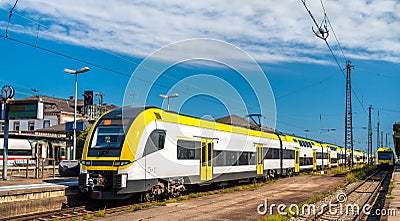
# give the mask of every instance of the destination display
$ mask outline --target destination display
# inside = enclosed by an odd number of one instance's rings
[[[27,102],[25,103],[14,103],[8,104],[8,118],[12,120],[19,119],[43,119],[44,115],[44,108],[43,103],[39,102]]]

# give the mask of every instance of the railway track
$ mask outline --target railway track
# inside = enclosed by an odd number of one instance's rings
[[[302,220],[311,221],[316,220],[320,221],[337,220],[366,220],[368,216],[364,212],[370,210],[380,189],[388,174],[388,171],[381,171],[379,170],[373,174],[363,181],[347,191],[340,191],[336,192],[336,196],[327,203],[323,203],[315,207],[317,212],[307,217],[298,217],[297,221],[298,220]]]
[[[158,201],[148,202],[142,202],[138,199],[130,199],[132,200],[120,202],[122,201],[113,202],[115,201],[106,201],[106,203],[98,201],[89,203],[91,205],[73,207],[71,208],[66,208],[54,211],[34,213],[35,214],[29,214],[1,219],[2,220],[23,221],[21,220],[43,221],[58,220],[56,221],[71,220],[86,220],[97,217],[101,217],[106,214],[110,214],[118,212],[131,210],[134,211],[156,206],[164,206],[167,202],[163,201],[157,202]],[[188,192],[187,195],[183,195],[183,197],[188,196],[193,196],[188,198],[194,198],[205,195],[211,195],[210,192],[217,192],[221,191],[221,193],[227,192],[231,189],[239,188],[243,185],[233,185],[226,189],[222,187],[216,187],[212,188],[208,186],[205,186],[199,190],[200,189],[195,189]],[[258,184],[254,185],[254,189],[260,186]]]
[[[122,206],[100,209],[86,209],[85,206],[70,208],[63,209],[55,211],[38,213],[12,217],[1,220],[24,221],[50,221],[58,220],[56,221],[90,219],[96,217],[101,217],[105,215],[128,210],[132,210],[136,207],[139,208],[143,208],[150,207],[151,203],[138,203],[138,204]]]
[[[124,205],[118,205],[118,203],[113,203],[101,204],[94,206],[81,206],[72,208],[68,208],[60,210],[50,212],[46,212],[21,216],[17,217],[12,217],[4,220],[39,220],[43,221],[50,220],[76,220],[89,219],[103,216],[106,214],[110,214],[123,211],[133,211],[155,206],[162,206],[166,204],[165,202],[148,202],[140,203],[139,201],[131,202]],[[212,195],[206,193],[210,192],[219,192],[219,190],[214,188],[204,188],[203,191],[197,192],[201,195]],[[234,186],[227,189],[221,188],[220,190],[228,190],[224,192],[230,192],[228,189],[232,189],[240,187],[242,185]],[[353,185],[349,186],[353,188],[348,192],[354,192],[358,188]],[[379,174],[375,174],[376,177],[380,176]],[[312,220],[318,220],[316,219],[309,219]],[[370,177],[371,180],[374,177]],[[277,187],[276,190],[280,190]],[[326,220],[332,220],[331,218]],[[190,192],[187,194],[191,195]]]
[[[17,216],[12,217],[4,219],[3,220],[23,221],[28,220],[59,220],[59,218],[72,219],[75,217],[80,216],[87,213],[85,212],[87,212],[84,206],[80,207],[77,207],[64,209],[48,212],[43,212],[32,214]]]

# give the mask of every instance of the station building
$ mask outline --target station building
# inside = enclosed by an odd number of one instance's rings
[[[16,153],[20,155],[29,155],[32,157],[38,156],[42,158],[54,158],[58,164],[59,160],[70,159],[72,148],[72,127],[74,116],[74,97],[72,96],[67,99],[39,95],[16,100],[12,100],[12,103],[41,103],[40,108],[42,108],[43,116],[41,119],[34,118],[30,119],[9,119],[9,154]],[[104,104],[99,105],[94,103],[92,95],[91,99],[77,99],[77,128],[84,130],[90,128],[90,122],[94,120],[104,111],[115,108],[117,106]],[[0,158],[2,158],[2,153],[4,142],[4,120],[0,120]],[[26,151],[21,150],[31,149],[30,154]],[[21,142],[21,140],[27,140],[28,142]],[[1,159],[0,165],[3,164]],[[27,147],[27,143],[31,146]]]
[[[400,122],[396,122],[395,124],[394,122],[393,129],[394,132],[393,137],[395,150],[396,154],[398,157],[399,160],[400,158]]]

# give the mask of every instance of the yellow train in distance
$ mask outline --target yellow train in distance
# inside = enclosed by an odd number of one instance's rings
[[[393,168],[395,161],[394,153],[392,149],[388,147],[379,147],[376,153],[376,163],[378,167],[385,169]]]

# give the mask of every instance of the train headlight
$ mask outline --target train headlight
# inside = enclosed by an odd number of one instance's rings
[[[131,161],[125,161],[127,160],[123,161],[114,161],[114,166],[122,166],[127,165],[131,163]]]
[[[87,160],[83,160],[81,161],[82,165],[89,166],[91,166],[91,161]]]

